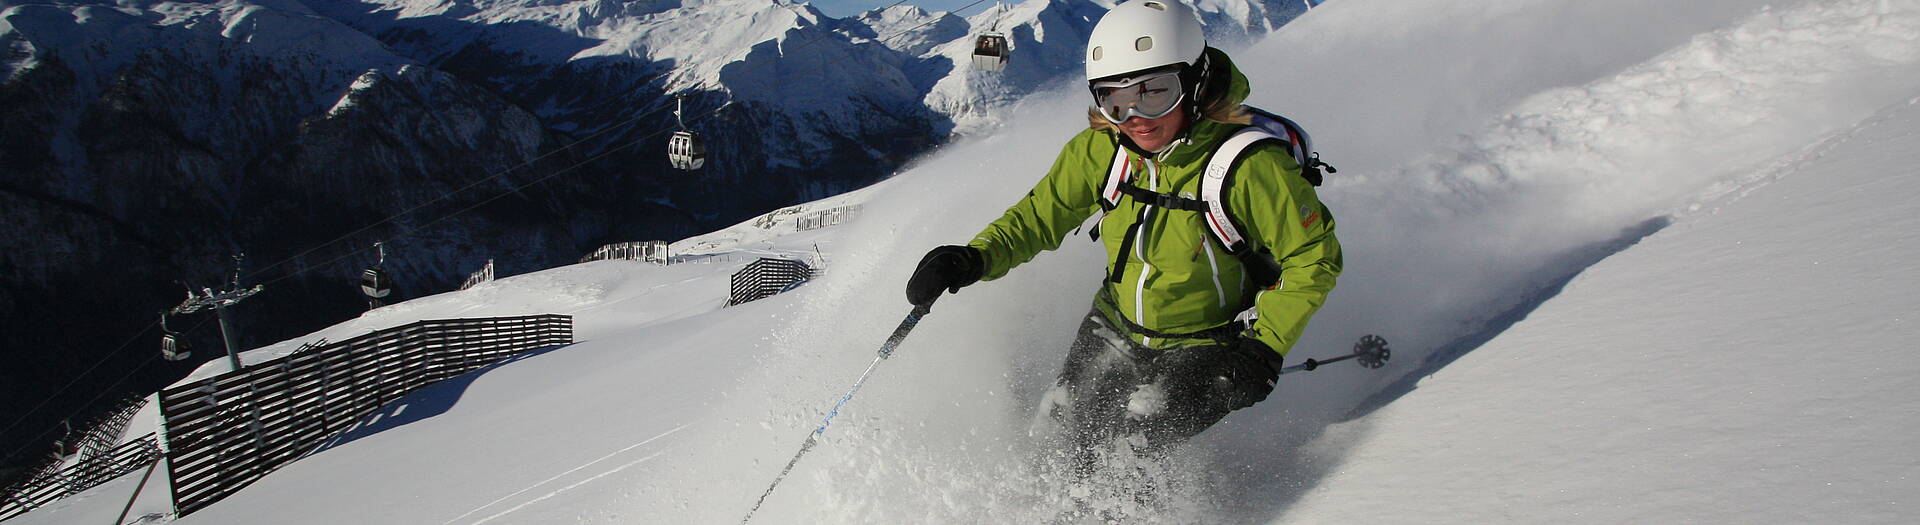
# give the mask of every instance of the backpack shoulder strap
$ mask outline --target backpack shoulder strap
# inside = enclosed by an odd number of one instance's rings
[[[1132,164],[1127,157],[1127,149],[1115,140],[1115,153],[1110,162],[1106,178],[1102,184],[1098,198],[1098,202],[1102,210],[1101,217],[1115,209],[1123,193],[1123,189],[1132,177]],[[1089,231],[1090,238],[1096,241],[1100,238],[1100,226],[1103,221],[1097,219]]]
[[[1235,218],[1224,202],[1226,188],[1232,184],[1235,169],[1247,150],[1256,144],[1266,141],[1279,141],[1299,165],[1301,178],[1313,186],[1320,186],[1323,181],[1322,171],[1335,174],[1336,169],[1320,160],[1306,131],[1296,123],[1284,117],[1244,105],[1252,117],[1252,123],[1228,138],[1209,158],[1204,174],[1201,199],[1205,204],[1205,223],[1210,235],[1249,268],[1249,277],[1262,288],[1274,286],[1278,281],[1281,269],[1277,261],[1243,234]]]
[[[1270,140],[1279,141],[1300,167],[1302,177],[1313,186],[1320,186],[1323,181],[1322,169],[1327,173],[1337,173],[1336,169],[1322,161],[1313,149],[1311,138],[1303,128],[1290,119],[1249,106],[1243,106],[1251,115],[1252,124],[1238,131],[1213,152],[1208,161],[1203,182],[1201,199],[1206,205],[1206,225],[1215,238],[1235,254],[1243,254],[1249,246],[1235,224],[1233,216],[1225,205],[1223,195],[1226,187],[1230,186],[1234,169],[1247,150],[1259,142]]]
[[[1103,184],[1099,198],[1100,205],[1104,211],[1110,211],[1116,207],[1122,195],[1122,188],[1132,177],[1132,163],[1127,160],[1127,148],[1116,143],[1116,150],[1113,158],[1110,163],[1107,176]]]
[[[1232,253],[1238,255],[1246,252],[1249,246],[1226,207],[1223,194],[1233,174],[1233,169],[1246,150],[1258,142],[1283,139],[1261,126],[1255,125],[1238,130],[1217,148],[1207,162],[1201,186],[1201,199],[1206,205],[1204,222],[1211,235]]]

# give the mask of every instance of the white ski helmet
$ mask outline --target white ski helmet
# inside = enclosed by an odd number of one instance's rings
[[[1102,17],[1091,32],[1086,53],[1086,79],[1090,81],[1175,64],[1193,65],[1201,59],[1207,46],[1202,28],[1192,8],[1177,0],[1134,0],[1115,6]]]

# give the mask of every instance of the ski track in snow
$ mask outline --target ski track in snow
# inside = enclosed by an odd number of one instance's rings
[[[457,522],[461,519],[499,503],[518,496],[539,487],[553,482],[573,473],[634,449],[651,443],[685,429],[689,425],[683,425],[664,433],[652,437],[591,461],[518,491],[495,500],[447,521],[443,525]],[[475,522],[476,524],[486,522],[559,494],[585,483],[625,469],[631,466],[657,457],[659,453],[631,462],[602,474],[590,478],[524,503],[506,511]]]
[[[665,452],[657,452],[653,454],[624,464],[611,470],[602,473],[579,481],[562,488],[483,519],[473,522],[476,525],[492,521],[520,510],[532,505],[559,495],[586,484],[593,482],[610,475],[618,473],[638,464],[646,462],[662,455]]]

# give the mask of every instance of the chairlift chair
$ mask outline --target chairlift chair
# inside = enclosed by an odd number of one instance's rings
[[[992,72],[998,72],[1003,70],[1010,57],[1008,42],[1004,34],[996,31],[990,31],[980,35],[976,40],[976,44],[972,57],[973,66],[977,69]]]

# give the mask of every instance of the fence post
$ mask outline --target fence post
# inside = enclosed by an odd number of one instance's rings
[[[135,490],[127,502],[119,516],[114,523],[118,524],[125,523],[126,517],[134,505],[148,480],[159,463],[160,459],[156,456],[150,463],[145,473],[136,486]]]

